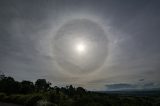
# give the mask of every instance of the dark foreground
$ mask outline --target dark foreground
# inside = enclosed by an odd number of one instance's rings
[[[72,91],[71,88],[69,88],[65,90],[67,91],[62,91],[62,89],[60,89],[57,91],[41,92],[30,94],[16,94],[8,95],[1,93],[0,94],[0,106],[22,106],[160,106],[160,95],[154,94],[156,95],[140,94],[140,95],[137,93],[133,95],[129,93],[128,94],[112,93],[105,93],[93,92],[85,91],[81,92],[77,91]],[[12,104],[6,104],[8,103],[14,103]],[[15,104],[20,104],[18,105],[13,105]]]
[[[19,105],[8,103],[4,103],[0,102],[0,106],[21,106]]]
[[[0,106],[19,106],[17,105],[12,105],[17,104],[27,106],[160,106],[160,94],[159,90],[153,91],[148,91],[142,92],[144,91],[136,92],[94,92],[88,91],[85,89],[81,87],[75,87],[71,85],[70,86],[62,87],[52,87],[50,82],[49,82],[44,79],[39,79],[35,82],[27,81],[21,81],[23,82],[16,81],[11,77],[7,77],[4,75],[0,75]],[[14,103],[12,104],[6,104],[7,103]]]

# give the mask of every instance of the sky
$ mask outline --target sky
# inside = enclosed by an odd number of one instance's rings
[[[2,0],[0,2],[0,70],[7,75],[13,77],[17,80],[29,80],[34,81],[40,78],[44,78],[51,82],[54,85],[63,86],[71,84],[75,86],[81,86],[86,88],[89,90],[111,90],[146,89],[160,88],[160,42],[160,2],[157,0],[37,0],[16,0],[12,1]]]

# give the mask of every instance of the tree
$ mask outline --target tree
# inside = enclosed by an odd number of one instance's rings
[[[78,94],[82,95],[86,93],[86,90],[85,89],[81,87],[77,87],[76,91],[77,91]]]
[[[7,93],[8,94],[19,93],[19,87],[20,89],[19,85],[20,86],[19,82],[15,81],[14,78],[10,77],[1,76],[0,79],[0,91],[3,92]]]
[[[50,87],[51,83],[46,81],[45,79],[38,79],[35,83],[36,90],[39,91],[47,91]]]
[[[20,89],[21,93],[24,93],[25,94],[34,92],[34,87],[35,89],[33,82],[27,81],[26,82],[25,80],[21,82],[20,85],[21,86]]]
[[[73,96],[75,93],[75,89],[71,84],[68,88],[69,94],[71,96]]]

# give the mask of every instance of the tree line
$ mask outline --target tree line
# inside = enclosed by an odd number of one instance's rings
[[[141,97],[131,95],[131,96],[113,94],[109,94],[96,92],[88,91],[82,87],[74,87],[71,85],[64,87],[60,87],[56,86],[52,87],[50,82],[46,81],[46,79],[38,79],[33,83],[34,82],[24,80],[20,82],[9,76],[4,76],[6,75],[2,74],[0,76],[0,101],[2,102],[6,102],[18,104],[28,106],[145,106],[160,106],[160,96],[139,96]]]
[[[84,88],[80,87],[74,88],[72,85],[64,87],[58,88],[60,87],[54,86],[56,87],[51,87],[51,83],[45,79],[37,79],[34,83],[30,81],[24,80],[20,82],[13,80],[15,79],[9,76],[1,75],[0,76],[0,92],[3,92],[7,94],[27,94],[37,92],[45,92],[49,91],[54,90],[57,92],[61,92],[60,91],[66,94],[71,95],[77,93],[81,94],[86,92],[86,90]]]

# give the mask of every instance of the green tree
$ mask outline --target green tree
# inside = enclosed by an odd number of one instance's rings
[[[51,83],[46,81],[46,79],[38,79],[35,83],[36,90],[39,91],[45,91],[49,90]]]
[[[68,89],[69,93],[69,96],[73,96],[75,93],[75,89],[71,84]]]
[[[21,82],[20,85],[20,89],[21,93],[24,93],[25,94],[34,92],[34,87],[35,89],[33,82],[27,81],[25,81],[25,80]]]
[[[87,92],[86,91],[85,89],[81,87],[77,87],[77,89],[76,90],[79,95],[83,95]]]
[[[2,76],[0,78],[0,91],[3,92],[7,93],[8,94],[12,94],[19,93],[20,89],[19,90],[20,86],[19,82],[15,81],[14,78],[10,77]]]

